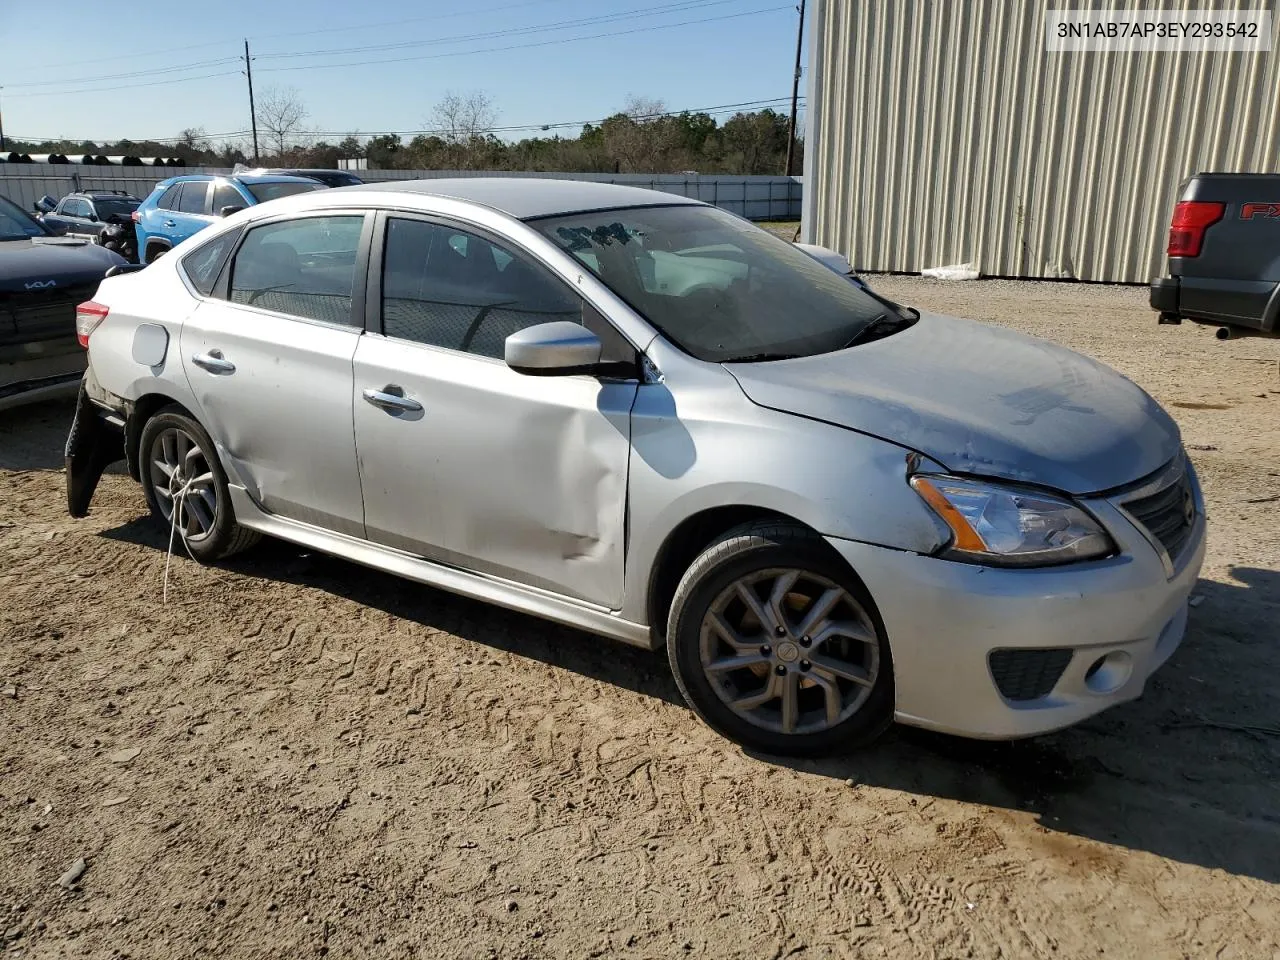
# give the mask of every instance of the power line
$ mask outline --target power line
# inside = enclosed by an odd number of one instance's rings
[[[540,47],[607,38],[746,17],[783,10],[793,10],[790,5],[768,7],[711,17],[588,35],[539,41],[529,43],[399,58],[385,58],[336,64],[319,64],[285,67],[263,67],[260,72],[287,72],[311,70],[340,69],[368,65],[380,65],[419,61]]]
[[[250,37],[251,40],[265,40],[285,37],[289,38],[337,32],[347,33],[367,29],[374,29],[411,23],[434,21],[459,17],[481,15],[554,2],[559,3],[565,0],[524,0],[520,2],[493,7],[461,10],[448,13],[390,21],[370,22],[302,31],[291,31]],[[135,61],[148,55],[135,52],[91,59],[40,65],[44,70],[57,69],[64,67],[77,67],[123,60]],[[239,37],[177,47],[168,47],[161,51],[164,55],[181,52],[240,43]]]
[[[70,137],[61,136],[55,137],[43,137],[6,134],[8,139],[28,143],[82,143],[86,142],[103,144],[124,142],[135,143],[175,144],[187,139],[183,136],[161,137],[134,137],[112,138]],[[225,138],[245,136],[249,134],[249,129],[219,133],[203,134],[195,139],[199,140],[212,141]]]
[[[122,60],[136,61],[141,58],[146,58],[148,54],[131,53],[99,58],[52,64],[41,64],[41,69],[48,70],[54,70],[66,67],[81,67],[99,63],[114,62]],[[228,45],[235,42],[234,40],[220,40],[179,47],[166,47],[161,53],[166,56],[170,54],[192,50]]]
[[[525,0],[521,2],[473,10],[464,10],[428,16],[347,26],[322,28],[306,31],[296,31],[252,37],[255,41],[285,37],[295,37],[340,32],[347,33],[357,30],[401,25],[412,23],[436,21],[471,15],[483,15],[553,2],[564,2],[564,0]]]
[[[699,107],[690,107],[632,116],[633,120],[647,120],[678,116],[684,113],[717,115],[749,108],[760,108],[788,102],[789,96]],[[601,123],[609,117],[584,120],[521,124],[488,128],[483,132],[490,133],[561,129]],[[445,133],[444,129],[422,129],[418,130],[336,131],[312,131],[310,135],[318,137],[344,137],[349,136],[370,137],[387,135],[412,136]],[[10,140],[32,143],[53,142],[97,142],[95,138],[83,137],[43,137],[7,135]],[[180,136],[158,137],[106,139],[101,142],[132,142],[177,143],[186,138]],[[204,134],[198,139],[211,141],[223,138],[247,136],[251,131],[246,129],[221,133]]]
[[[20,83],[6,84],[7,88],[23,88],[97,82],[141,77],[219,66],[238,61],[237,57],[230,57],[162,68],[93,77],[66,78],[57,80],[45,80]]]
[[[521,35],[693,10],[733,2],[737,0],[680,0],[674,3],[582,19],[426,40],[332,50],[298,51],[288,53],[260,55],[254,59],[279,59],[352,53]],[[182,83],[232,75],[231,71],[201,74],[196,76],[174,77],[141,83],[100,86],[99,81],[156,76],[239,62],[241,57],[230,57],[185,64],[93,77],[83,77],[36,81],[7,85],[17,88],[95,84],[84,88],[11,94],[18,97],[73,95]],[[265,73],[317,69],[336,69],[373,64],[405,62],[536,47],[612,37],[750,16],[787,8],[772,7],[711,17],[576,37],[569,37],[483,49],[368,61],[261,68]],[[509,6],[528,6],[528,2]]]
[[[634,10],[559,21],[546,24],[517,27],[502,30],[376,45],[268,54],[261,54],[255,59],[264,60],[288,59],[304,57],[342,55],[480,40],[493,39],[504,36],[528,34],[595,25],[663,14],[680,12],[707,7],[739,2],[739,0],[681,0],[668,4]]]
[[[632,120],[641,121],[680,116],[684,114],[700,114],[717,115],[736,112],[746,108],[763,108],[767,106],[789,102],[789,96],[769,99],[700,107],[693,107],[631,116]],[[482,133],[502,133],[562,129],[602,123],[611,117],[584,120],[521,124],[486,128]],[[344,137],[349,136],[372,137],[391,135],[400,136],[412,136],[442,134],[450,131],[442,128],[432,129],[363,131],[356,130],[340,131],[314,131],[311,135],[319,137]]]
[[[197,81],[219,77],[240,75],[240,71],[227,71],[190,77],[182,77],[132,84],[102,87],[97,86],[74,90],[50,91],[20,94],[15,96],[27,98],[77,95],[127,89],[134,89]]]

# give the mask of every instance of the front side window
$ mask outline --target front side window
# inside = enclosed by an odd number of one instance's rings
[[[232,302],[299,317],[339,324],[352,324],[352,300],[356,261],[364,218],[362,214],[337,216],[309,217],[266,224],[249,231],[233,259],[229,296]]]
[[[191,181],[183,184],[178,208],[179,212],[202,215],[207,213],[208,182],[204,181],[197,182]]]
[[[80,199],[68,199],[65,204],[61,214],[65,216],[84,219],[88,217],[90,211],[88,202]]]
[[[481,237],[453,227],[416,220],[391,218],[387,225],[383,263],[382,290],[383,333],[390,336],[493,358],[503,358],[506,337],[518,331],[545,322],[582,320],[582,301],[541,267]]]
[[[630,208],[534,220],[531,224],[572,255],[674,343],[697,358],[715,362],[811,355],[843,349],[879,316],[892,310],[792,245],[722,210],[700,206]]]
[[[318,189],[323,189],[323,185],[318,182],[268,182],[245,184],[245,187],[258,203],[264,203],[272,200],[307,192]]]

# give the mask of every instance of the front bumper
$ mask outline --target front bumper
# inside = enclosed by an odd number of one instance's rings
[[[1131,522],[1108,502],[1089,502],[1088,507],[1109,528],[1121,549],[1116,557],[1068,566],[1022,570],[971,565],[833,538],[827,538],[863,580],[877,603],[887,632],[894,663],[897,721],[906,724],[979,739],[1015,739],[1067,727],[1111,706],[1140,697],[1150,675],[1170,657],[1183,638],[1187,622],[1187,600],[1197,580],[1206,548],[1203,504],[1199,501],[1196,525],[1170,577],[1159,555]],[[993,675],[990,656],[994,651],[1069,650],[1066,666],[1045,695],[1017,701],[1004,697]]]

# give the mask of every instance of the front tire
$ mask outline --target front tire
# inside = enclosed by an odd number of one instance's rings
[[[732,529],[711,545],[689,566],[676,591],[668,621],[667,653],[679,689],[693,710],[715,730],[745,747],[774,755],[819,755],[860,746],[880,736],[893,721],[894,694],[892,661],[882,622],[868,591],[821,538],[803,526],[782,522],[756,522]]]
[[[153,516],[168,535],[185,540],[186,547],[194,558],[203,563],[219,560],[252,546],[261,538],[259,533],[237,525],[231,504],[226,475],[216,455],[213,442],[201,425],[178,406],[169,406],[156,414],[144,425],[139,444],[140,475],[145,496]]]

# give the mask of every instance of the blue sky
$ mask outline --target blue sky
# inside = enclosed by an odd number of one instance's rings
[[[432,107],[446,91],[483,91],[494,101],[498,127],[599,119],[619,109],[630,94],[661,100],[672,110],[790,97],[797,12],[790,0],[439,0],[429,3],[394,0],[282,2],[278,0],[221,0],[217,5],[151,5],[61,0],[45,5],[0,3],[0,104],[6,136],[84,139],[171,138],[187,127],[202,127],[210,134],[238,132],[248,128],[247,92],[238,58],[247,35],[254,58],[255,92],[274,86],[295,88],[308,109],[307,126],[317,131],[410,131],[430,128]],[[78,58],[60,38],[84,41]],[[539,132],[514,131],[502,135],[515,138]]]

